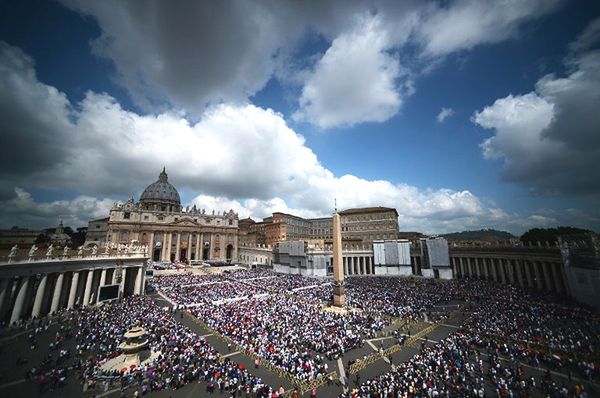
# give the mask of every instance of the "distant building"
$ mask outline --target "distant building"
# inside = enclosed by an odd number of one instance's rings
[[[24,228],[20,228],[15,226],[10,229],[4,230],[0,230],[0,248],[4,249],[14,247],[12,246],[17,245],[21,248],[28,248],[32,246],[35,242],[37,238],[43,231],[38,230],[31,230]]]
[[[575,236],[564,236],[560,237],[559,241],[561,253],[564,265],[564,270],[569,290],[574,298],[581,302],[600,310],[600,292],[597,287],[600,286],[600,240],[589,233]]]
[[[57,246],[63,247],[71,243],[71,237],[64,232],[64,228],[62,220],[59,223],[59,224],[53,233],[49,234],[49,240],[52,245]]]
[[[342,239],[346,241],[369,243],[375,240],[397,239],[399,234],[398,215],[396,209],[385,207],[370,207],[368,208],[360,208],[350,209],[339,212],[341,216],[342,230]]]
[[[272,246],[280,242],[301,240],[320,245],[332,243],[333,233],[333,226],[332,217],[307,219],[297,216],[280,212],[275,212],[270,216],[265,218],[260,222],[254,222],[251,218],[240,221],[240,234],[243,238],[245,244],[266,244]],[[339,212],[341,217],[343,242],[350,244],[357,244],[370,243],[374,240],[391,239],[397,239],[399,235],[398,226],[398,214],[395,209],[384,207],[370,207],[350,209]]]
[[[108,228],[109,217],[93,220],[88,222],[87,232],[86,235],[85,246],[90,246],[94,245],[101,246],[106,243]]]
[[[183,209],[177,189],[169,183],[166,171],[163,169],[159,176],[158,180],[148,186],[141,195],[139,203],[135,203],[132,198],[125,203],[116,203],[110,211],[107,229],[107,243],[126,243],[136,240],[141,244],[149,246],[150,257],[155,261],[216,260],[238,261],[238,215],[233,210],[209,213],[194,207]]]

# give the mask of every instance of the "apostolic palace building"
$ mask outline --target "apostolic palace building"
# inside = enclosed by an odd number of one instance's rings
[[[170,183],[164,168],[157,181],[149,185],[143,192],[137,204],[130,198],[126,203],[115,203],[109,214],[106,240],[112,244],[126,243],[136,240],[141,244],[149,246],[149,257],[156,261],[215,260],[238,260],[238,215],[233,210],[215,214],[214,209],[211,213],[192,207],[182,208],[179,194],[176,188]]]

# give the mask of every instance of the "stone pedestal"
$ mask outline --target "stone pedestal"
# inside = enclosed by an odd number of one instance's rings
[[[344,306],[346,302],[345,297],[345,290],[343,285],[338,285],[334,284],[333,289],[333,305],[338,306]]]

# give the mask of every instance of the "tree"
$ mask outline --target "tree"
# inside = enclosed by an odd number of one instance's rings
[[[526,243],[549,242],[553,243],[558,241],[558,238],[563,235],[576,235],[589,233],[592,231],[588,230],[579,228],[572,227],[560,226],[556,228],[535,228],[531,229],[522,235],[519,239],[523,242]]]

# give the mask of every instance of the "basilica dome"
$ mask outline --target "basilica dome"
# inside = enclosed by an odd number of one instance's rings
[[[167,211],[179,211],[181,203],[179,194],[176,188],[168,182],[168,177],[164,167],[163,170],[160,174],[158,180],[148,186],[143,192],[140,198],[140,202],[143,208],[148,209]]]

